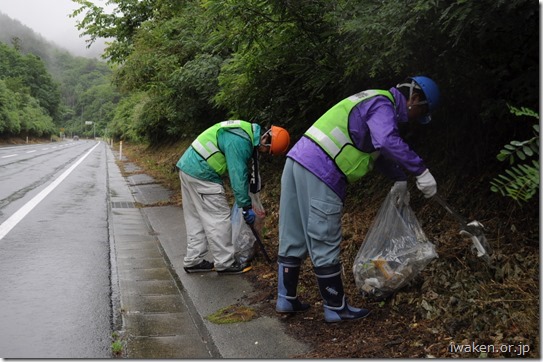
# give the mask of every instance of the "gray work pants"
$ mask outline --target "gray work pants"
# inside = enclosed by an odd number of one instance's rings
[[[187,233],[187,251],[184,260],[184,267],[189,267],[199,264],[210,251],[216,270],[223,270],[233,265],[235,249],[232,241],[231,220],[230,216],[231,210],[228,203],[223,185],[216,183],[202,180],[189,176],[180,170],[181,189],[184,219]]]
[[[319,267],[334,265],[340,263],[340,244],[342,239],[341,230],[341,217],[344,204],[336,193],[319,179],[306,169],[291,159],[287,157],[281,180],[281,188],[279,222],[279,256],[288,257],[295,257],[303,259],[309,255],[314,266]]]

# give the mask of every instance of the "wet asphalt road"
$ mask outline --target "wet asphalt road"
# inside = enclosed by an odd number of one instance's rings
[[[82,140],[77,142],[67,141],[47,144],[10,147],[0,147],[0,358],[111,358],[112,311],[110,271],[110,252],[108,222],[108,185],[106,143]]]

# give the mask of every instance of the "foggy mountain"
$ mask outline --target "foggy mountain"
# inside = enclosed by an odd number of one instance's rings
[[[23,53],[32,53],[39,56],[47,63],[51,60],[52,54],[52,50],[63,52],[67,52],[74,56],[80,56],[60,45],[46,39],[41,35],[19,21],[11,18],[0,11],[0,42],[13,45],[14,38],[18,39],[16,44]],[[89,49],[90,55],[84,57],[100,59],[102,49],[95,44]]]

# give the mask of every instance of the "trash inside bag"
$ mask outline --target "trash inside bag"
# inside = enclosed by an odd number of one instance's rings
[[[232,240],[235,250],[235,258],[241,263],[251,261],[255,255],[255,243],[256,239],[250,227],[246,223],[243,217],[242,208],[237,207],[235,203],[231,212],[232,234]],[[263,222],[265,215],[265,211],[260,200],[259,193],[254,194],[250,192],[253,210],[257,216],[254,224],[256,232],[260,232],[263,226]]]
[[[371,226],[355,259],[353,267],[355,282],[362,295],[377,300],[385,299],[414,279],[432,260],[438,257],[434,246],[426,237],[412,209],[407,205],[403,204],[397,206],[391,193],[389,193],[378,211],[376,218]]]

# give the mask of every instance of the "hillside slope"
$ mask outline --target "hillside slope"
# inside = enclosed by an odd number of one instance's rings
[[[478,173],[478,178],[466,180],[453,174],[438,180],[439,191],[458,212],[470,220],[476,219],[485,225],[487,238],[494,249],[493,265],[489,266],[471,252],[471,242],[458,235],[459,224],[436,203],[423,198],[410,179],[411,205],[429,239],[435,244],[439,256],[413,282],[386,301],[374,302],[365,299],[358,293],[352,272],[353,261],[376,214],[392,183],[375,173],[350,188],[343,217],[343,235],[342,254],[345,288],[351,305],[368,307],[373,313],[367,320],[330,326],[323,321],[321,301],[310,263],[306,261],[300,278],[299,295],[313,306],[307,313],[290,317],[279,316],[274,311],[276,292],[276,265],[269,265],[261,258],[256,258],[254,271],[245,275],[263,292],[257,300],[247,302],[265,302],[262,313],[281,319],[291,333],[315,347],[312,352],[297,358],[380,358],[461,357],[471,358],[484,357],[540,357],[539,322],[539,202],[537,198],[523,206],[489,191],[488,180],[496,176],[496,170],[486,169]],[[187,141],[173,145],[151,148],[141,145],[125,145],[123,149],[128,158],[169,188],[179,191],[179,183],[174,165],[186,147]],[[264,230],[264,241],[270,255],[276,254],[278,241],[278,203],[280,192],[280,179],[284,160],[263,156],[261,166],[263,184],[262,197],[267,213]],[[170,202],[181,206],[180,193],[176,192]],[[460,178],[466,187],[458,186]]]

